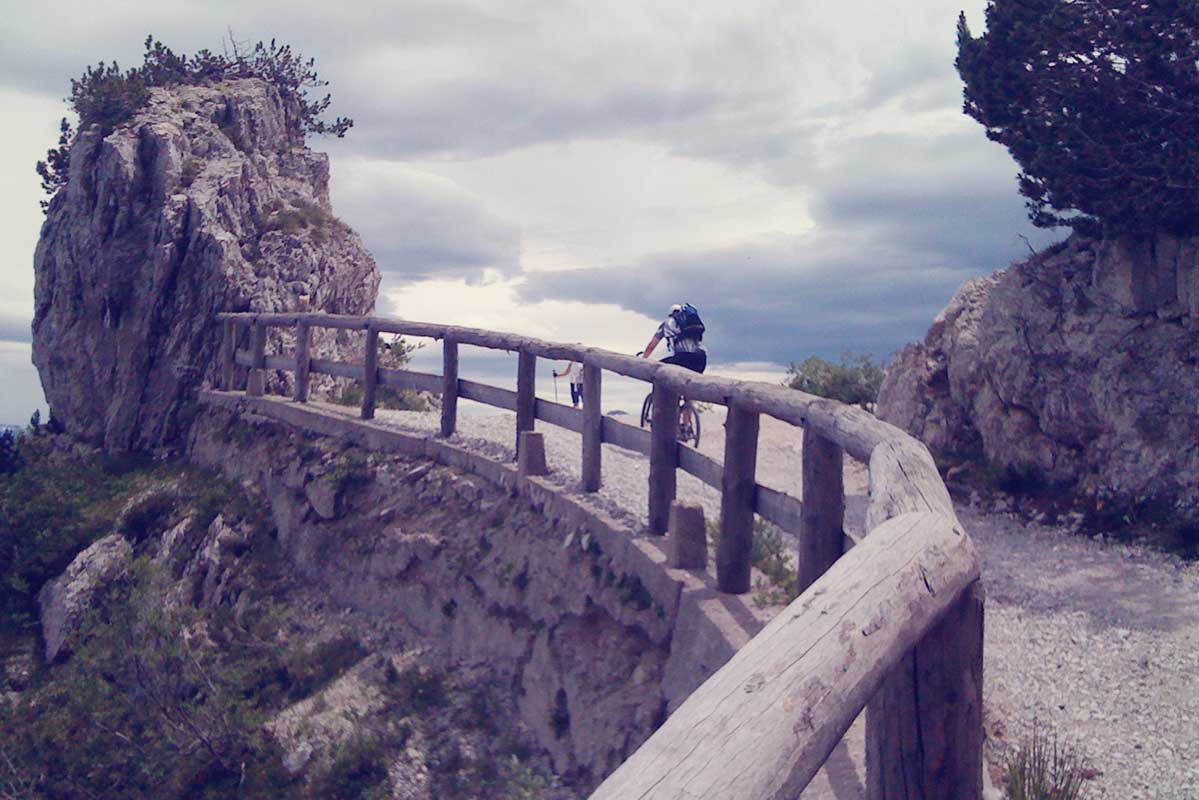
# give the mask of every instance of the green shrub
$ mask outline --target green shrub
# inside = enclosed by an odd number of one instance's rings
[[[135,566],[135,581],[114,590],[88,620],[89,639],[81,643],[67,663],[51,670],[42,684],[26,693],[17,703],[0,708],[0,748],[10,761],[0,767],[0,781],[37,787],[30,795],[51,800],[85,797],[142,799],[161,798],[278,797],[293,782],[281,769],[279,754],[262,727],[268,710],[259,705],[255,691],[263,673],[273,673],[273,649],[263,643],[260,632],[228,624],[228,617],[202,619],[194,608],[164,606],[162,576],[142,558]]]
[[[834,364],[816,356],[811,356],[802,362],[789,364],[785,386],[811,394],[857,405],[870,411],[877,399],[884,375],[883,366],[866,354],[855,354],[847,351],[842,356],[840,364]]]
[[[1006,771],[1008,785],[1007,790],[1009,800],[1083,800],[1086,796],[1082,785],[1088,770],[1085,761],[1073,747],[1060,741],[1055,734],[1042,728],[1034,721],[1030,734],[1007,760]]]
[[[755,516],[751,560],[751,565],[763,574],[754,585],[755,602],[760,606],[777,605],[789,603],[797,597],[798,576],[787,555],[789,539],[780,528],[760,518]],[[708,538],[714,551],[719,547],[720,529],[719,520],[708,520],[707,525]]]
[[[245,53],[236,41],[230,41],[231,54],[215,54],[205,49],[192,56],[176,53],[151,36],[147,36],[142,66],[122,71],[117,62],[86,67],[79,79],[72,79],[68,102],[79,117],[79,131],[99,126],[100,135],[105,136],[130,119],[147,103],[152,88],[180,85],[198,85],[227,79],[258,78],[272,83],[286,99],[294,99],[301,110],[295,122],[300,134],[330,134],[341,138],[353,125],[352,119],[340,117],[329,123],[320,119],[332,101],[328,94],[319,99],[309,99],[307,90],[328,85],[316,73],[313,59],[306,60],[287,45],[260,41]],[[69,171],[69,150],[74,134],[66,118],[61,121],[59,142],[36,167],[46,194],[53,195],[66,184]],[[185,170],[184,185],[190,184]]]

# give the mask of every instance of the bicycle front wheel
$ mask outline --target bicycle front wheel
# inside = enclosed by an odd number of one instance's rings
[[[652,414],[652,407],[653,395],[651,391],[644,399],[641,411],[640,424],[641,428],[647,428],[651,426]]]

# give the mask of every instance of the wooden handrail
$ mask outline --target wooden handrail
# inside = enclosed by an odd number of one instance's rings
[[[442,393],[441,436],[454,434],[459,397],[517,411],[516,440],[539,419],[583,433],[583,489],[592,493],[600,488],[600,443],[608,442],[644,453],[650,458],[649,529],[665,533],[679,468],[722,490],[722,544],[717,561],[718,586],[724,591],[747,591],[753,512],[800,536],[800,596],[669,717],[666,723],[592,795],[598,798],[795,797],[867,703],[867,796],[871,799],[977,800],[981,795],[981,695],[982,607],[978,560],[926,447],[911,437],[860,409],[779,386],[691,372],[683,368],[605,350],[474,328],[393,319],[320,314],[220,313],[226,338],[222,351],[224,388],[232,390],[236,365],[251,367],[247,393],[262,392],[267,368],[298,372],[296,400],[304,400],[308,373],[333,375],[364,382],[362,417],[374,415],[374,385],[415,386]],[[804,428],[803,501],[753,482],[760,414]],[[724,405],[729,409],[723,465],[676,442],[678,397]],[[604,370],[652,383],[655,400],[652,433],[600,415],[600,376]],[[435,338],[443,341],[443,376],[379,368],[371,351],[379,333]],[[538,357],[580,362],[588,378],[583,412],[537,399],[533,389]],[[518,352],[517,392],[463,379],[458,376],[458,344]],[[843,454],[868,464],[867,536],[845,556],[841,467]],[[364,365],[307,357],[307,334],[313,327],[365,331],[368,343]],[[300,334],[295,359],[264,354],[268,328],[295,326]],[[235,346],[241,325],[252,330],[250,351]]]

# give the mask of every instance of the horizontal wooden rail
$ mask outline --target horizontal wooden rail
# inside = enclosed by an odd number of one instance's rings
[[[956,606],[979,577],[978,561],[969,538],[952,521],[938,514],[907,514],[886,522],[833,566],[808,591],[783,611],[703,685],[591,795],[591,800],[691,799],[736,800],[798,797],[891,670],[919,640]]]
[[[436,394],[441,392],[443,386],[442,376],[405,370],[385,368],[378,369],[380,384],[386,387],[400,390],[417,391],[423,391]]]

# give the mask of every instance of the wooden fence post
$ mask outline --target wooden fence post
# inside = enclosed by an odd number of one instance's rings
[[[982,796],[982,764],[983,724],[982,718],[984,593],[980,582],[975,582],[937,625],[933,627],[888,676],[867,707],[866,750],[867,800],[979,800]]]
[[[294,391],[294,400],[298,402],[303,403],[307,401],[310,379],[310,366],[311,326],[306,322],[299,322],[296,331],[296,373]]]
[[[602,370],[597,366],[584,363],[582,367],[583,371],[583,410],[582,453],[582,487],[585,492],[597,492],[601,486],[602,463],[601,461],[602,427],[601,394],[601,380]]]
[[[668,530],[670,508],[676,494],[678,451],[677,439],[679,423],[679,394],[662,384],[655,383],[653,387],[651,444],[649,482],[648,525],[650,533],[662,535]]]
[[[458,396],[458,343],[448,337],[443,340],[443,380],[441,414],[441,436],[449,438],[456,432],[456,416]]]
[[[516,421],[517,454],[519,458],[520,438],[521,431],[533,431],[535,423],[535,401],[536,355],[520,349],[518,361]]]
[[[720,536],[716,556],[717,580],[719,591],[735,594],[748,593],[751,583],[751,566],[754,529],[754,499],[756,487],[756,460],[760,420],[758,412],[744,410],[730,405],[727,412],[720,523]]]
[[[267,326],[255,321],[252,325],[252,365],[247,380],[246,394],[252,396],[261,396],[265,395],[266,369],[265,350],[266,346]]]
[[[802,503],[798,553],[798,591],[802,593],[838,559],[843,551],[844,496],[843,491],[843,449],[809,428],[803,430],[802,451]]]
[[[234,391],[235,359],[237,336],[239,329],[233,321],[227,320],[223,323],[222,356],[221,388],[226,391]]]
[[[361,418],[365,420],[374,419],[378,379],[378,348],[379,332],[377,328],[370,326],[366,330],[365,346],[363,392],[362,397]]]

